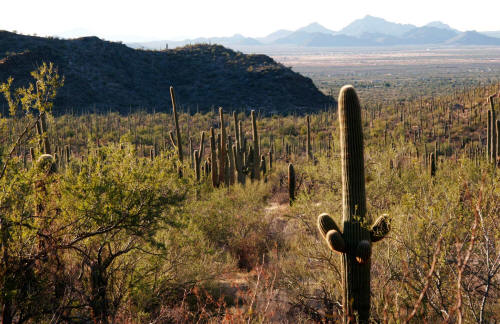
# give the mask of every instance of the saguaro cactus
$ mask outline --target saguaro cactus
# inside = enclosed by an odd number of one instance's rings
[[[492,142],[491,140],[492,136],[492,129],[491,124],[492,126],[492,111],[490,110],[488,110],[487,121],[487,146],[486,157],[487,161],[490,161],[491,160],[491,156],[492,148],[491,150]]]
[[[295,195],[296,181],[294,168],[292,163],[290,163],[288,167],[288,184],[289,198],[289,202],[291,206],[292,204],[295,199]]]
[[[173,141],[173,137],[171,133],[170,136],[172,143],[177,149],[179,161],[182,163],[183,159],[182,148],[182,144],[180,130],[177,112],[176,109],[176,103],[175,99],[174,90],[172,86],[170,88],[170,93],[171,97],[174,120],[176,132],[176,142]]]
[[[219,107],[220,129],[219,155],[219,174],[218,172],[219,178],[219,184],[222,184],[227,182],[226,175],[226,160],[227,156],[226,149],[226,134],[224,120],[223,108]]]
[[[490,96],[491,114],[491,159],[493,163],[496,163],[497,148],[496,131],[496,115],[494,107],[494,96]]]
[[[201,175],[201,168],[200,170],[202,155],[203,157],[204,144],[204,140],[205,132],[203,131],[201,132],[200,145],[200,150],[194,150],[193,156],[195,173],[196,179],[198,181],[200,181]]]
[[[328,214],[321,214],[318,218],[318,229],[330,248],[335,251],[342,253],[343,275],[343,293],[344,323],[368,323],[370,312],[370,267],[371,243],[382,239],[389,232],[389,223],[388,218],[385,214],[375,221],[371,228],[366,228],[366,204],[364,170],[363,140],[360,103],[353,87],[348,85],[341,89],[338,102],[339,102],[340,141],[341,153],[342,179],[343,225],[343,233]]]
[[[306,116],[307,128],[307,135],[306,152],[308,162],[312,157],[311,137],[310,128],[310,116],[308,115]]]
[[[251,112],[252,127],[253,139],[253,171],[252,176],[253,174],[254,179],[259,180],[260,178],[260,156],[259,139],[257,126],[255,112],[253,109]]]
[[[216,142],[214,130],[213,128],[210,128],[210,147],[211,153],[210,158],[211,164],[210,168],[211,170],[211,175],[212,183],[213,187],[218,187],[219,184],[218,179],[217,170],[218,172],[217,163],[216,146]]]
[[[434,177],[436,172],[436,159],[434,153],[431,153],[429,157],[430,173],[431,177]]]
[[[499,167],[500,165],[500,120],[496,120],[496,142],[497,146],[496,153],[496,162]]]

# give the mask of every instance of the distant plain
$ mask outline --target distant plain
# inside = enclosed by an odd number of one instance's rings
[[[269,55],[277,61],[312,79],[321,90],[326,93],[336,93],[346,83],[354,84],[362,97],[372,96],[376,87],[376,94],[382,102],[418,96],[432,96],[448,89],[461,88],[486,82],[497,81],[500,75],[500,47],[481,47],[475,46],[453,47],[380,47],[327,48],[259,46],[255,47],[246,47],[234,48],[245,53],[264,54]]]

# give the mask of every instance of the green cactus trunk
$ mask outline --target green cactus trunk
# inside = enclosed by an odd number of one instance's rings
[[[229,135],[228,140],[227,154],[228,156],[228,175],[229,185],[233,185],[235,182],[235,157],[232,150],[233,146],[231,137]]]
[[[497,146],[496,153],[496,160],[497,166],[500,166],[500,120],[497,120],[496,123],[496,142]]]
[[[496,115],[494,107],[494,97],[490,97],[491,113],[491,162],[496,163],[497,150],[496,129]]]
[[[245,184],[245,175],[243,172],[243,162],[241,158],[242,155],[238,153],[237,147],[236,144],[232,146],[232,150],[234,158],[234,163],[237,175],[237,179],[238,183],[243,184]]]
[[[46,112],[42,112],[40,122],[41,120],[41,130],[43,137],[42,136],[43,146],[43,153],[46,154],[52,154],[47,132],[48,132],[48,129],[46,117]]]
[[[36,160],[34,159],[36,159],[35,150],[33,147],[30,147],[29,149],[32,165],[34,165]]]
[[[492,122],[492,111],[490,110],[488,110],[487,123],[487,150],[486,155],[487,161],[490,161],[491,157],[491,152],[492,152],[491,148],[492,144],[491,140],[492,134],[492,126],[491,128]]]
[[[435,176],[436,172],[436,164],[435,157],[434,153],[431,153],[429,157],[430,171],[430,176],[433,177]]]
[[[312,149],[311,145],[311,141],[310,124],[310,115],[306,116],[307,128],[307,136],[306,151],[307,159],[308,161],[312,159],[312,153],[311,149]]]
[[[252,160],[253,168],[253,179],[259,180],[260,178],[260,156],[259,139],[257,126],[255,112],[253,109],[251,112],[252,127],[253,139],[253,162]]]
[[[65,152],[66,164],[69,165],[70,161],[71,157],[70,159],[71,153],[70,147],[71,146],[67,145],[65,147]]]
[[[217,164],[216,159],[217,161],[216,146],[216,142],[214,130],[213,128],[210,128],[210,148],[211,152],[210,159],[211,164],[210,166],[211,174],[211,178],[213,187],[218,187],[219,183],[218,181],[217,168]]]
[[[364,154],[360,104],[356,92],[352,86],[345,86],[340,90],[339,101],[340,144],[341,148],[343,220],[343,238],[348,252],[343,254],[343,281],[344,289],[343,298],[345,323],[354,323],[357,316],[359,324],[368,322],[370,311],[370,260],[357,261],[356,257],[365,250],[366,241],[370,249],[370,232],[364,225],[366,213],[366,203],[364,169]]]
[[[220,126],[220,135],[219,158],[219,174],[218,172],[219,178],[219,184],[225,183],[227,182],[226,175],[226,160],[227,156],[226,149],[226,134],[224,121],[223,116],[223,111],[222,107],[219,108]]]
[[[196,181],[199,182],[201,177],[200,170],[200,163],[201,159],[199,155],[198,150],[194,150],[193,156],[194,160],[195,173]]]
[[[234,110],[233,112],[234,128],[234,133],[235,143],[238,150],[240,150],[240,143],[241,139],[240,138],[239,125],[238,121],[237,114]]]
[[[290,163],[288,167],[288,185],[289,197],[289,201],[290,205],[292,205],[295,198],[296,181],[294,168],[292,163]]]
[[[266,164],[265,157],[264,155],[261,155],[260,166],[260,171],[261,171],[263,176],[265,176],[267,172],[266,168]]]
[[[181,163],[183,162],[182,143],[180,130],[176,106],[175,96],[173,87],[171,85],[170,89],[170,93],[171,97],[174,120],[176,132],[176,144],[173,140],[172,134],[170,134],[170,136],[174,146],[177,148],[178,158]]]

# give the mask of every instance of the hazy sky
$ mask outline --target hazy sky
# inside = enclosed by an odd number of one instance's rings
[[[447,0],[353,0],[349,1],[329,0],[282,1],[266,0],[241,1],[237,0],[181,0],[171,1],[137,0],[131,1],[99,0],[0,0],[0,30],[16,31],[27,34],[73,36],[72,34],[93,34],[106,39],[126,41],[156,39],[177,39],[214,36],[229,36],[238,33],[251,37],[259,37],[264,36],[278,29],[296,29],[312,22],[317,22],[332,30],[338,30],[354,20],[361,18],[368,14],[399,23],[410,23],[419,26],[435,20],[440,20],[459,30],[472,30],[485,31],[500,30],[500,0],[477,0],[473,1]]]

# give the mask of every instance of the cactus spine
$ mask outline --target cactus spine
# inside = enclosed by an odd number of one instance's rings
[[[318,218],[318,229],[330,248],[335,251],[342,253],[343,273],[343,291],[344,323],[368,323],[370,312],[370,268],[371,242],[382,239],[389,231],[389,222],[386,214],[378,219],[370,229],[365,227],[366,219],[366,204],[364,170],[363,136],[361,118],[361,110],[357,94],[352,86],[345,86],[340,90],[339,101],[340,146],[341,150],[342,182],[343,221],[343,234],[329,214],[321,214]]]
[[[181,164],[183,160],[182,145],[180,130],[177,112],[176,107],[176,103],[175,99],[174,90],[172,86],[170,88],[170,93],[171,97],[174,120],[176,132],[176,142],[174,142],[173,137],[171,132],[170,131],[170,136],[172,143],[177,150],[179,162],[180,160]]]

